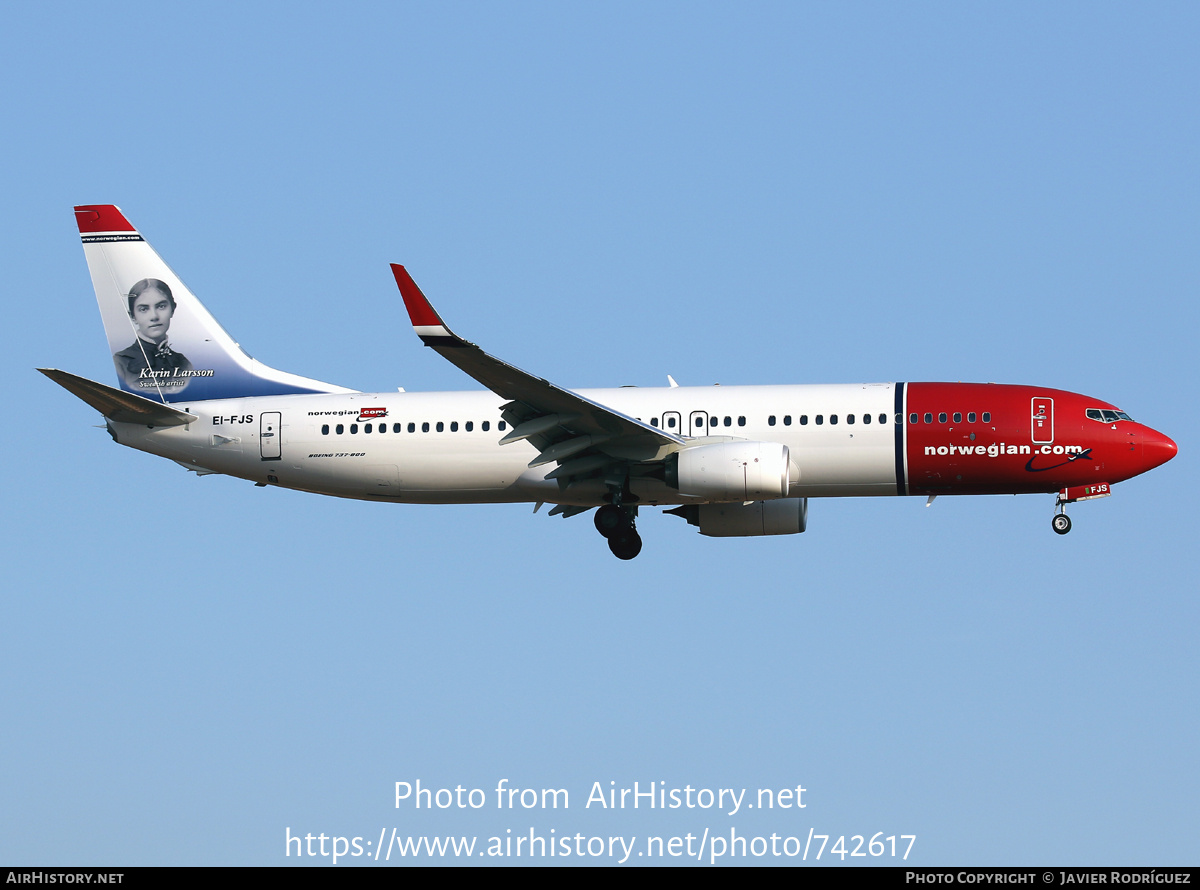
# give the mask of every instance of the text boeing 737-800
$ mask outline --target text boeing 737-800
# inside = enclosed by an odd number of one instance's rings
[[[419,339],[486,387],[486,391],[427,393],[364,393],[268,368],[246,355],[114,205],[76,207],[84,249],[117,373],[119,389],[51,368],[41,371],[103,414],[115,442],[174,460],[197,474],[222,473],[269,485],[352,498],[410,503],[552,503],[550,513],[570,517],[596,508],[594,523],[616,557],[631,560],[643,546],[634,525],[640,506],[666,506],[710,537],[803,533],[809,497],[1031,493],[1057,493],[1053,530],[1063,535],[1071,528],[1064,504],[1111,494],[1111,486],[1172,459],[1176,443],[1106,402],[1069,392],[1032,386],[944,383],[679,387],[570,391],[506,364],[452,333],[401,265],[391,267]]]

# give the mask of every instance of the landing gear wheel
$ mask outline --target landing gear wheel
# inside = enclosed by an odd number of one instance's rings
[[[1065,535],[1071,530],[1072,524],[1070,518],[1064,513],[1059,513],[1054,516],[1052,520],[1052,527],[1055,533],[1061,535]]]
[[[607,504],[598,508],[594,516],[594,523],[598,532],[606,538],[611,538],[628,527],[629,523],[626,513],[621,508],[611,504]]]
[[[642,540],[636,531],[630,528],[623,528],[608,538],[608,544],[611,552],[618,558],[624,560],[631,560],[639,554],[642,548]]]

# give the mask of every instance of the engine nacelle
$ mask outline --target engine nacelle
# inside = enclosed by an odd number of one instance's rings
[[[792,469],[788,447],[777,442],[734,441],[693,446],[682,449],[667,461],[666,483],[687,495],[714,501],[746,501],[782,498],[787,497]]]
[[[684,517],[691,525],[697,525],[701,534],[713,537],[754,536],[794,534],[805,532],[807,519],[807,498],[791,498],[766,501],[757,501],[747,504],[708,504],[683,506],[666,512]]]

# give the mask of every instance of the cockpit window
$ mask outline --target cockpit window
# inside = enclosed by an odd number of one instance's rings
[[[1104,423],[1114,423],[1123,420],[1132,421],[1132,419],[1127,413],[1108,409],[1089,408],[1085,410],[1087,418]]]

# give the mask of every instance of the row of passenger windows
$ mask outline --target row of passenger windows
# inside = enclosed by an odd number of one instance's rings
[[[934,414],[930,413],[925,413],[922,418],[918,413],[911,413],[909,416],[909,422],[916,425],[921,419],[926,424],[933,423]],[[942,412],[937,415],[937,423],[947,423],[950,416],[946,412]],[[952,416],[952,422],[957,424],[963,422],[963,414],[960,412],[954,412]],[[976,412],[967,412],[966,417],[968,423],[975,423],[977,419]],[[991,423],[991,416],[990,412],[983,412],[980,418],[983,423]]]
[[[367,423],[361,426],[361,431],[365,434],[375,433],[380,434],[388,432],[388,424],[384,423],[375,424]],[[391,425],[391,433],[401,433],[406,429],[409,434],[417,432],[418,424],[410,421],[405,425],[397,422]],[[439,432],[445,431],[447,424],[441,420],[433,424],[426,422],[420,423],[420,431],[426,433],[432,430]],[[347,432],[346,425],[338,424],[332,428],[333,434],[341,435]],[[360,430],[360,423],[350,423],[348,429],[349,434],[358,434]],[[473,432],[475,425],[473,421],[466,421],[461,428],[466,432]],[[461,429],[459,422],[453,421],[448,424],[450,432],[457,432]],[[481,431],[486,432],[490,431],[491,421],[482,421],[479,425]],[[321,435],[329,435],[331,430],[329,423],[321,426]],[[497,424],[497,430],[502,431],[507,430],[507,424],[500,420]]]
[[[707,415],[707,425],[712,428],[720,426],[733,427],[735,418],[730,416]],[[361,424],[361,430],[364,434],[387,433],[389,428],[387,423]],[[416,433],[419,424],[413,422],[403,424],[398,422],[391,425],[391,433]],[[889,422],[886,412],[875,415],[865,413],[861,415],[861,424],[872,424],[873,418],[880,426]],[[433,422],[421,422],[420,432],[444,432],[447,425],[444,421]],[[810,420],[808,414],[800,414],[794,420],[801,426],[809,425]],[[678,422],[676,417],[668,415],[665,419],[667,428],[673,430]],[[858,415],[848,414],[843,416],[845,424],[852,425],[858,422]],[[347,432],[345,424],[336,424],[332,429],[333,434],[341,435]],[[814,425],[825,425],[826,415],[818,414],[813,417]],[[841,415],[832,414],[827,417],[829,425],[838,425]],[[911,413],[909,417],[910,424],[917,424],[923,419],[918,413]],[[463,431],[472,432],[475,427],[474,421],[466,421],[462,426]],[[359,434],[360,424],[351,423],[348,427],[349,434]],[[479,425],[480,431],[489,432],[491,427],[491,421],[483,421]],[[748,419],[744,416],[736,416],[737,427],[745,427]],[[785,426],[792,426],[793,415],[784,415],[781,422]],[[448,424],[450,432],[459,432],[460,422],[453,421]],[[939,423],[947,423],[949,415],[944,412],[937,414]],[[770,415],[767,421],[769,426],[776,427],[778,419],[776,415]],[[970,412],[966,415],[968,423],[976,423],[977,416],[975,412]],[[954,423],[962,423],[963,413],[956,412],[952,415]],[[331,426],[325,423],[321,428],[322,435],[331,435]],[[923,422],[929,424],[933,422],[933,413],[924,413]],[[983,412],[981,418],[983,423],[990,423],[991,417],[990,412]],[[504,421],[498,421],[496,430],[503,431],[508,427]],[[651,426],[660,426],[658,417],[651,417]],[[1097,409],[1088,409],[1088,416],[1098,420],[1092,413]],[[698,418],[693,421],[703,427],[703,419]],[[895,417],[897,423],[902,423],[902,414]],[[1105,410],[1104,415],[1115,414]],[[1130,419],[1122,414],[1120,419]]]
[[[709,415],[706,421],[702,418],[693,418],[693,425],[703,427],[707,421],[708,427],[731,427],[735,419],[731,416],[725,416]],[[665,420],[666,429],[675,430],[677,423],[677,417],[667,416]],[[799,415],[796,419],[799,425],[807,425],[810,421],[809,415]],[[783,415],[782,422],[784,426],[790,426],[794,423],[792,415]],[[815,425],[825,424],[825,415],[819,414],[814,417]],[[737,416],[736,425],[740,427],[746,426],[747,420],[745,416]],[[851,414],[844,417],[846,424],[856,424],[856,415]],[[873,414],[862,414],[862,423],[867,424],[872,423]],[[778,422],[777,415],[770,415],[767,421],[769,426],[776,426]],[[835,414],[828,417],[828,422],[832,425],[839,424],[839,415]],[[887,415],[883,413],[878,415],[878,424],[887,424]],[[651,426],[659,427],[659,418],[655,417],[651,419]]]
[[[721,426],[729,427],[733,426],[733,417],[709,415],[707,419],[708,426],[713,427]],[[885,412],[877,415],[866,413],[861,415],[861,423],[870,425],[875,417],[880,425],[888,423],[888,416]],[[806,414],[800,414],[795,421],[802,426],[809,424],[811,418]],[[855,424],[860,416],[853,414],[848,414],[843,417],[845,424]],[[676,427],[677,417],[666,416],[666,427],[672,430]],[[818,414],[813,417],[814,425],[823,425],[826,421],[826,415]],[[921,415],[913,412],[909,417],[909,423],[916,424],[922,421]],[[830,425],[838,425],[840,414],[830,414],[827,419]],[[793,422],[793,415],[784,415],[781,422],[785,426],[791,426]],[[939,424],[948,422],[949,414],[942,412],[937,415]],[[773,427],[777,425],[778,419],[776,415],[770,415],[767,420],[768,425]],[[964,420],[962,412],[954,412],[953,423],[960,423]],[[969,423],[977,422],[977,412],[969,412],[966,416]],[[983,423],[991,423],[991,412],[983,412],[981,418]],[[736,420],[737,426],[742,427],[746,426],[746,416],[738,416]],[[934,415],[926,412],[923,416],[924,423],[932,423]],[[693,425],[703,426],[705,421],[701,418],[693,419]],[[894,423],[899,424],[903,422],[903,415],[896,414]],[[659,418],[653,417],[650,424],[659,427]]]

